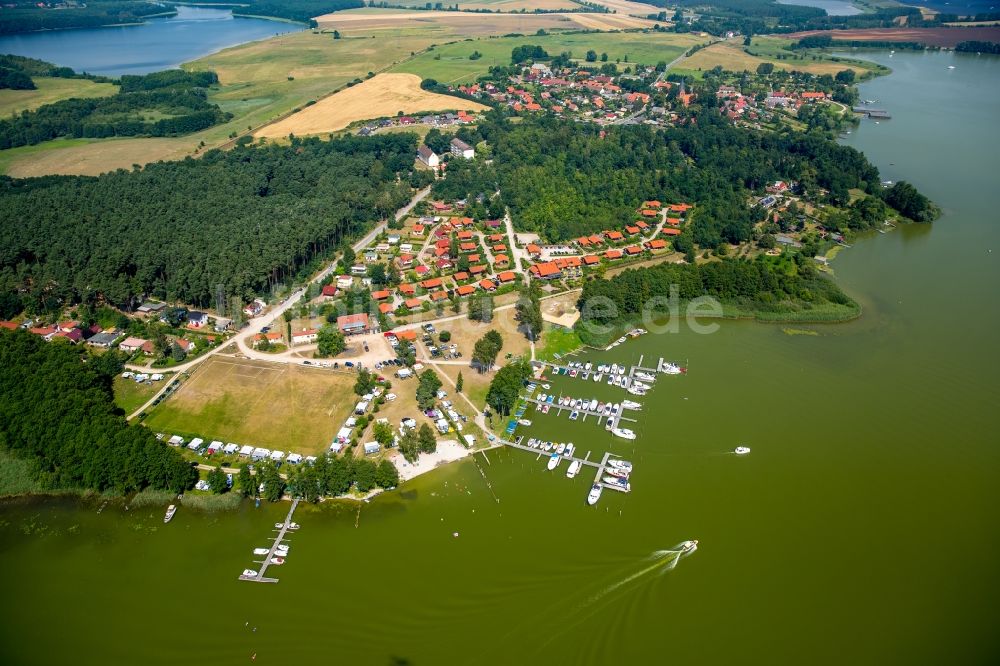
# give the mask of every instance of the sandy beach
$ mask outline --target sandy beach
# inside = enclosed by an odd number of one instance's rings
[[[431,454],[421,453],[416,463],[409,463],[399,454],[393,461],[399,471],[401,481],[409,480],[434,469],[440,465],[449,463],[471,455],[472,450],[464,447],[457,440],[442,440],[437,442],[437,450]]]

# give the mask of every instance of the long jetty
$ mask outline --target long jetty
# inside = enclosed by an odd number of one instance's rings
[[[295,498],[285,520],[277,530],[277,533],[267,554],[262,562],[254,562],[261,565],[259,570],[256,576],[240,576],[240,580],[264,583],[278,583],[279,579],[266,577],[265,573],[267,569],[272,563],[272,559],[281,544],[285,539],[286,532],[291,529],[292,517],[300,500],[301,499]]]

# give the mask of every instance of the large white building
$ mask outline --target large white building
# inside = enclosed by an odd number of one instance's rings
[[[453,138],[450,143],[450,149],[452,154],[467,159],[472,159],[475,155],[474,149],[462,140],[457,138]]]
[[[420,162],[431,168],[437,168],[440,164],[440,158],[435,152],[425,145],[421,145],[418,149],[417,153],[417,157]]]

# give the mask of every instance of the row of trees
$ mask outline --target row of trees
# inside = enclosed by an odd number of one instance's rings
[[[491,381],[486,398],[487,404],[497,413],[503,415],[509,415],[516,403],[520,391],[526,380],[532,376],[531,364],[525,359],[517,358],[500,369]]]
[[[495,365],[496,358],[503,346],[503,340],[501,335],[495,328],[488,331],[475,343],[471,359],[472,364],[478,369],[480,373],[488,371]]]
[[[84,364],[81,349],[57,340],[50,343],[22,330],[0,330],[0,446],[34,463],[37,476],[44,485],[54,488],[82,488],[123,493],[150,487],[179,492],[191,487],[197,479],[197,472],[174,450],[157,440],[151,431],[142,426],[128,424],[113,400],[112,378],[121,368],[120,360],[113,355],[107,359],[97,357]]]
[[[387,217],[411,196],[407,176],[413,168],[414,135],[390,134],[371,138],[347,137],[331,141],[297,139],[285,145],[239,147],[230,151],[209,151],[201,159],[151,164],[141,170],[112,172],[98,177],[51,177],[21,180],[0,179],[0,292],[17,293],[29,310],[42,310],[50,303],[107,301],[128,308],[146,295],[202,306],[213,304],[219,284],[226,294],[246,300],[306,273],[344,241],[363,232],[374,219]]]
[[[399,482],[398,470],[389,460],[383,460],[377,463],[368,458],[354,458],[350,456],[340,456],[322,455],[313,463],[285,467],[287,479],[282,478],[276,465],[269,461],[263,461],[255,467],[256,474],[252,474],[249,466],[241,467],[238,474],[240,492],[246,497],[261,497],[269,501],[278,501],[286,494],[313,502],[322,497],[343,495],[353,488],[359,492],[366,493],[376,487],[389,488],[397,486]],[[215,491],[215,485],[210,479],[210,484]],[[224,476],[215,479],[224,482]]]
[[[36,144],[60,137],[104,138],[118,136],[173,136],[191,133],[228,120],[231,116],[209,101],[204,87],[219,82],[214,72],[190,73],[175,69],[175,72],[155,73],[143,76],[124,76],[118,93],[109,97],[73,98],[44,105],[34,110],[25,110],[9,119],[0,120],[0,149]],[[155,120],[146,120],[145,116],[152,110],[165,117]]]

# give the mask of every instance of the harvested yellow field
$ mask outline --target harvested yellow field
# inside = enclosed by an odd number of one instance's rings
[[[87,98],[109,96],[117,92],[118,87],[110,83],[97,83],[84,79],[73,79],[41,77],[32,77],[37,87],[35,90],[20,90],[6,89],[0,90],[0,118],[26,110],[33,110],[44,105],[71,98]]]
[[[629,0],[591,0],[597,4],[602,5],[615,12],[620,15],[623,14],[642,17],[652,14],[658,14],[659,12],[666,11],[664,8],[640,2],[636,2]]]
[[[293,134],[297,136],[327,133],[343,129],[355,121],[395,115],[399,112],[408,113],[420,113],[453,110],[481,111],[489,107],[456,97],[429,92],[420,88],[420,77],[412,74],[392,73],[383,73],[324,99],[296,114],[260,129],[255,136],[271,138],[281,138]]]
[[[32,177],[48,175],[96,175],[118,169],[132,169],[134,164],[144,164],[151,161],[181,159],[194,153],[199,139],[188,137],[177,138],[121,138],[94,140],[61,139],[32,146],[26,146],[3,151],[0,157],[0,171],[12,177]]]
[[[652,21],[622,14],[582,13],[567,14],[575,22],[585,29],[600,30],[615,30],[637,28],[648,28],[654,25]]]

